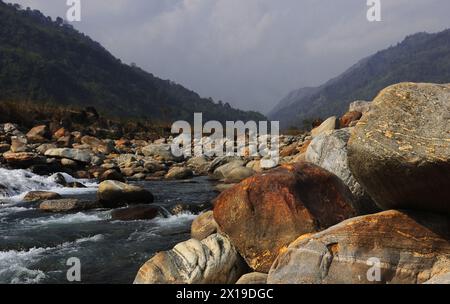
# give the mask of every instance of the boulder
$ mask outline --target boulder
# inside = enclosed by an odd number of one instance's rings
[[[76,199],[53,199],[44,201],[39,205],[39,209],[46,212],[52,212],[56,213],[63,212],[75,212],[88,210],[95,209],[100,207],[97,202],[89,201],[84,201]]]
[[[47,141],[47,140],[50,136],[50,132],[47,126],[45,125],[41,125],[33,128],[25,135],[30,143],[39,143]]]
[[[225,237],[219,234],[214,234],[201,241],[193,239],[178,244],[172,250],[158,253],[151,259],[141,267],[134,281],[135,284],[234,284],[246,270],[245,264],[229,240]]]
[[[188,179],[193,177],[193,172],[190,168],[182,167],[172,167],[169,171],[165,176],[166,179],[177,180]]]
[[[264,273],[252,272],[254,273],[249,273],[242,276],[236,283],[236,284],[241,285],[263,285],[267,284],[267,279],[268,275]]]
[[[315,128],[311,131],[311,134],[313,138],[327,131],[334,130],[338,127],[338,120],[337,118],[333,116],[324,121],[321,125]]]
[[[7,152],[3,154],[3,158],[5,159],[7,163],[13,167],[20,168],[27,168],[32,165],[42,163],[44,163],[44,159],[36,154],[31,152],[23,152],[15,153],[11,152]]]
[[[153,144],[146,146],[141,149],[142,153],[146,156],[152,157],[159,160],[166,161],[178,161],[182,159],[182,157],[175,157],[172,153],[170,144]]]
[[[240,157],[232,156],[223,156],[219,157],[216,157],[210,164],[208,168],[208,172],[211,173],[215,172],[216,169],[224,165],[234,161],[241,161],[241,159]]]
[[[11,148],[10,146],[11,152],[15,153],[26,152],[30,151],[29,147],[27,145],[27,138],[23,136],[19,137],[18,136],[15,136],[11,137]]]
[[[217,228],[218,228],[217,224],[214,219],[213,212],[214,211],[208,211],[206,212],[201,214],[196,218],[194,220],[191,226],[191,237],[194,239],[200,240],[200,241],[217,232]]]
[[[29,191],[25,196],[23,200],[28,202],[32,201],[49,200],[61,199],[61,195],[57,193],[53,192],[43,191]]]
[[[74,149],[64,148],[57,148],[55,149],[50,149],[45,152],[46,157],[47,156],[61,158],[65,158],[77,161],[84,163],[90,163],[91,161],[91,154],[89,150]]]
[[[111,219],[114,220],[124,221],[145,220],[149,220],[153,219],[159,215],[160,211],[158,207],[146,205],[140,205],[138,206],[133,206],[125,208],[113,210],[111,213]]]
[[[445,272],[445,273],[433,276],[431,279],[423,283],[424,284],[435,284],[444,285],[442,284],[449,285],[450,283],[450,271]]]
[[[247,167],[236,167],[231,170],[225,174],[225,181],[228,183],[237,183],[241,181],[254,175],[255,173],[256,172],[252,169]]]
[[[242,160],[234,160],[223,165],[214,170],[213,177],[217,178],[218,179],[225,179],[230,175],[231,171],[237,168],[243,168],[245,164]]]
[[[355,215],[351,192],[337,176],[315,165],[307,163],[298,163],[291,165],[284,165],[263,174],[259,174],[245,180],[236,186],[221,193],[215,202],[214,217],[222,232],[229,236],[232,242],[251,268],[257,271],[267,273],[280,251],[302,234],[320,231]]]
[[[97,197],[100,203],[104,206],[108,208],[113,208],[127,205],[138,204],[149,204],[153,202],[154,198],[152,194],[148,191],[140,187],[132,185],[127,184],[117,181],[108,180],[100,183],[97,193]]]
[[[98,179],[101,182],[108,180],[113,180],[121,182],[125,182],[125,179],[121,173],[114,169],[110,169],[108,170],[107,170],[101,174],[100,175]]]
[[[111,141],[103,141],[95,137],[91,136],[83,136],[81,139],[81,143],[90,146],[92,150],[96,153],[106,154],[110,154],[114,149],[114,143]]]
[[[345,128],[349,127],[351,123],[358,121],[362,116],[363,115],[361,112],[355,111],[350,111],[352,112],[348,112],[341,117],[339,121],[340,128]]]
[[[353,176],[348,166],[347,150],[347,146],[351,133],[351,128],[346,128],[344,129],[328,131],[318,136],[312,141],[307,150],[305,157],[306,161],[313,163],[327,170],[336,175],[349,187],[355,198],[355,208],[359,215],[373,213],[381,211],[366,193],[362,187]]]
[[[450,195],[450,126],[449,122],[450,96],[450,85],[403,83],[387,87],[376,97],[371,106],[371,110],[362,117],[351,136],[348,146],[348,161],[351,172],[372,198],[383,209],[411,209],[450,213],[449,199]]]
[[[434,277],[450,270],[450,221],[443,216],[421,213],[409,213],[391,210],[376,214],[352,218],[317,234],[307,235],[302,236],[294,242],[277,258],[270,271],[268,278],[268,284],[375,284],[390,283],[411,284],[422,283]]]

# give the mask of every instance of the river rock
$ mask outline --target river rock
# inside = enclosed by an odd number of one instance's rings
[[[351,132],[351,128],[346,128],[344,129],[328,131],[316,137],[311,143],[307,149],[305,159],[309,162],[313,163],[327,170],[341,178],[351,191],[355,198],[355,204],[354,206],[359,215],[364,214],[373,213],[381,211],[374,203],[361,186],[353,176],[348,167],[347,145]]]
[[[218,179],[225,179],[229,176],[230,176],[232,171],[237,168],[243,168],[245,164],[242,160],[234,160],[223,165],[214,170],[213,176]]]
[[[191,226],[191,237],[194,239],[200,240],[200,241],[217,232],[218,225],[217,224],[214,219],[213,212],[214,211],[208,211],[206,212],[201,214],[197,217],[194,220]]]
[[[409,213],[391,210],[376,214],[349,219],[320,233],[302,236],[290,245],[277,259],[269,273],[268,284],[372,284],[389,283],[414,284],[428,281],[436,275],[450,271],[450,221],[446,217],[429,214]],[[373,266],[378,267],[380,276],[376,277],[376,270]]]
[[[203,156],[199,156],[201,157],[194,157],[188,160],[187,162],[187,166],[191,168],[197,175],[207,175],[210,162]]]
[[[232,156],[219,156],[221,157],[216,157],[210,164],[208,168],[208,172],[210,173],[214,173],[215,170],[220,167],[231,162],[236,161],[241,161],[241,159],[240,157]]]
[[[63,212],[75,212],[94,209],[100,207],[97,202],[89,201],[84,201],[76,199],[57,199],[53,200],[47,200],[42,202],[39,207],[40,210],[48,212],[56,212],[54,213]]]
[[[146,146],[141,149],[142,153],[146,156],[154,157],[156,159],[164,161],[178,161],[182,159],[182,157],[175,157],[172,153],[170,144],[153,144]]]
[[[140,187],[132,185],[127,184],[117,181],[108,180],[100,183],[97,193],[97,197],[100,203],[104,206],[108,208],[113,208],[122,206],[126,205],[141,204],[149,204],[153,202],[154,198],[152,194],[148,191]]]
[[[172,167],[169,171],[165,176],[166,179],[177,180],[187,179],[193,177],[193,172],[190,168],[182,167]]]
[[[83,136],[81,139],[81,143],[84,144],[89,145],[94,152],[97,153],[106,154],[110,154],[114,149],[114,143],[111,141],[103,141],[95,137],[91,136]]]
[[[125,208],[113,210],[111,213],[111,219],[114,220],[124,221],[145,220],[149,220],[153,219],[159,215],[160,211],[158,207],[145,205],[140,205],[138,206],[133,206]]]
[[[55,149],[50,149],[45,152],[45,155],[48,156],[60,158],[65,158],[77,161],[84,163],[90,163],[91,161],[91,154],[89,150],[74,149],[64,148],[57,148]]]
[[[211,202],[206,202],[202,203],[182,203],[176,204],[172,206],[169,208],[169,212],[173,215],[178,215],[184,213],[188,213],[197,214],[204,211],[211,210],[213,206],[212,206]]]
[[[18,136],[15,136],[11,137],[11,148],[10,146],[11,152],[15,153],[26,152],[30,151],[29,147],[27,145],[27,138],[23,136],[19,137]]]
[[[334,130],[338,127],[338,119],[334,116],[333,116],[324,121],[321,125],[315,128],[311,131],[311,134],[313,138],[327,131]]]
[[[215,202],[214,217],[220,228],[231,240],[251,268],[257,271],[267,273],[280,251],[302,234],[319,231],[355,215],[353,207],[353,198],[350,191],[337,176],[315,165],[307,163],[299,163],[291,165],[284,165],[263,174],[259,174],[245,180],[236,186],[221,193]]]
[[[178,244],[171,250],[158,253],[151,259],[141,267],[134,281],[135,284],[234,284],[246,270],[245,264],[229,240],[225,237],[219,234],[214,234],[201,241],[193,239]]]
[[[41,125],[33,128],[25,135],[30,143],[39,143],[47,141],[47,140],[50,136],[50,132],[47,126],[45,125]]]
[[[449,197],[450,193],[450,85],[402,83],[385,88],[372,103],[371,110],[362,117],[351,136],[348,147],[348,159],[350,170],[358,181],[367,191],[377,204],[384,209],[412,209],[450,213]]]
[[[8,151],[11,149],[11,145],[10,145],[6,143],[0,143],[0,154]]]
[[[436,284],[441,285],[446,284],[444,285],[449,285],[450,283],[450,271],[449,271],[442,274],[439,274],[434,276],[429,280],[423,283],[424,284],[431,284],[435,285]]]
[[[252,272],[254,273],[249,273],[242,276],[236,283],[236,284],[241,285],[263,285],[267,284],[267,279],[268,275],[264,273]]]
[[[100,182],[102,182],[108,180],[113,180],[121,182],[125,182],[125,179],[121,173],[114,169],[110,169],[100,174],[99,178],[98,178]]]
[[[23,200],[28,202],[31,201],[50,200],[61,199],[61,195],[57,193],[53,192],[45,191],[29,191],[25,196]]]
[[[32,165],[42,163],[44,162],[44,159],[36,154],[31,152],[23,152],[15,153],[11,152],[7,152],[3,154],[3,157],[10,166],[17,168],[26,168]]]
[[[254,175],[255,173],[256,172],[252,169],[247,167],[236,167],[238,168],[234,168],[225,174],[225,182],[230,183],[237,183],[241,181]]]

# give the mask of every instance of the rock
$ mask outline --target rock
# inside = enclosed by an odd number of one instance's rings
[[[356,214],[352,207],[353,199],[350,191],[338,177],[315,165],[307,163],[298,163],[291,165],[284,165],[263,174],[259,174],[245,180],[238,185],[221,193],[215,202],[214,217],[220,228],[231,240],[251,268],[257,271],[267,273],[280,251],[302,234],[320,231]]]
[[[121,182],[125,182],[125,179],[121,173],[114,169],[109,169],[102,173],[98,179],[101,182],[108,180],[113,180]]]
[[[362,117],[362,113],[357,111],[350,111],[352,112],[348,112],[341,117],[339,122],[340,128],[345,128],[349,127],[352,122],[358,121]]]
[[[160,211],[158,207],[145,205],[140,205],[138,206],[133,206],[121,209],[117,209],[112,211],[111,216],[112,220],[128,221],[141,220],[149,220],[153,219],[158,216]]]
[[[101,207],[96,202],[88,201],[83,201],[76,199],[56,199],[54,200],[47,200],[42,202],[39,207],[40,210],[48,212],[56,212],[54,213],[63,212],[75,212],[94,209]]]
[[[268,284],[319,284],[349,284],[388,283],[413,284],[425,282],[437,275],[450,271],[450,222],[446,217],[430,214],[408,213],[390,210],[385,212],[350,219],[317,234],[302,236],[290,245],[277,259],[269,273]],[[380,265],[380,272],[379,281],[372,281],[374,273],[373,268]]]
[[[25,135],[30,143],[41,143],[46,141],[50,137],[50,133],[48,127],[45,125],[41,125],[33,128]]]
[[[79,163],[73,160],[65,158],[61,159],[61,165],[66,167],[70,167],[74,168],[79,166]]]
[[[311,134],[313,138],[327,131],[334,130],[338,127],[338,120],[337,118],[333,116],[324,121],[319,127],[314,128],[311,132]]]
[[[57,173],[53,175],[50,178],[54,180],[54,182],[61,185],[65,187],[72,188],[86,188],[86,186],[79,182],[74,179],[73,178],[73,177],[67,174],[61,173]]]
[[[61,195],[57,194],[59,193],[44,191],[31,191],[26,194],[23,200],[28,202],[32,201],[49,200],[61,199]]]
[[[122,206],[126,205],[139,204],[149,204],[153,202],[154,198],[152,194],[148,191],[140,187],[123,183],[118,181],[114,181],[108,180],[100,183],[98,188],[97,197],[100,203],[104,206],[108,208],[113,208]]]
[[[211,210],[213,206],[210,202],[206,202],[204,203],[190,203],[186,204],[182,203],[174,205],[169,208],[169,212],[173,215],[176,215],[188,212],[190,213],[197,214],[204,211],[209,210]]]
[[[253,272],[253,273],[246,274],[241,277],[236,283],[236,284],[241,285],[263,285],[267,284],[267,279],[268,275],[264,273]]]
[[[355,128],[348,145],[348,161],[351,172],[372,198],[382,209],[411,209],[450,213],[449,199],[450,195],[450,126],[449,122],[450,96],[450,85],[403,83],[385,88],[373,101],[370,111],[364,115]]]
[[[194,157],[188,160],[187,162],[187,166],[191,168],[197,175],[207,175],[210,162],[203,156],[199,157]]]
[[[208,211],[206,212],[201,214],[195,219],[194,220],[191,226],[191,237],[194,239],[200,240],[200,241],[217,232],[217,230],[218,226],[214,219],[213,212],[214,211]]]
[[[252,169],[245,167],[238,167],[233,169],[228,173],[226,174],[225,181],[228,183],[237,183],[241,181],[254,175],[255,171]]]
[[[441,274],[433,276],[431,279],[423,283],[424,284],[437,284],[441,285],[446,284],[446,285],[450,284],[450,271],[447,272],[442,274]]]
[[[349,112],[359,112],[363,114],[367,113],[370,109],[371,106],[371,102],[367,101],[354,101],[356,102],[352,102],[349,107]]]
[[[222,156],[214,159],[210,164],[208,168],[208,172],[211,173],[215,172],[216,169],[224,165],[234,161],[241,161],[241,159],[240,157],[230,156]]]
[[[36,148],[36,152],[37,152],[42,155],[45,155],[46,150],[55,149],[58,147],[54,144],[50,143],[46,143],[41,145]]]
[[[171,145],[167,144],[152,144],[142,148],[142,153],[146,156],[150,156],[155,158],[156,159],[164,161],[178,161],[182,159],[182,157],[175,157],[172,153],[171,149]]]
[[[200,242],[200,241],[192,239],[178,244],[172,250],[158,253],[151,259],[141,267],[134,281],[135,284],[234,284],[245,271],[245,265],[233,246],[227,238],[219,234],[214,234]]]
[[[17,168],[26,168],[32,165],[45,162],[44,161],[44,160],[36,154],[35,153],[27,152],[23,152],[15,153],[11,152],[7,152],[3,154],[3,157],[9,165],[10,165]]]
[[[223,165],[214,170],[213,176],[218,179],[225,179],[229,176],[231,175],[231,171],[237,168],[243,168],[245,164],[242,160],[234,160]]]
[[[96,153],[109,154],[114,150],[114,143],[111,141],[103,141],[95,137],[91,136],[83,136],[81,139],[81,143],[90,146],[92,150]]]
[[[60,158],[65,158],[77,161],[84,163],[90,163],[91,161],[91,155],[89,151],[89,150],[72,149],[66,148],[59,148],[55,149],[50,149],[45,152],[45,155],[48,156]]]
[[[22,137],[14,136],[12,137],[11,138],[11,152],[15,153],[26,152],[30,151],[29,147],[27,145],[27,138],[23,136]]]
[[[361,186],[353,176],[348,167],[347,150],[347,144],[350,137],[351,130],[348,128],[338,130],[328,131],[318,136],[312,141],[307,150],[305,157],[306,161],[313,163],[327,170],[336,175],[349,187],[355,198],[355,203],[354,207],[359,215],[373,213],[381,211],[374,203]]]
[[[169,171],[165,176],[166,179],[177,180],[179,180],[191,178],[193,177],[193,172],[190,168],[182,167],[172,167]]]
[[[246,167],[251,169],[255,172],[257,172],[259,173],[263,171],[262,167],[261,169],[261,164],[260,160],[253,160],[255,161],[250,161],[250,162],[246,164]]]

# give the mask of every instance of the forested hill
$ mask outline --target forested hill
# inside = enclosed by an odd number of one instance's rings
[[[232,108],[229,104],[202,98],[196,93],[168,80],[163,80],[137,67],[124,64],[98,43],[76,30],[60,18],[53,20],[36,10],[22,9],[17,5],[7,4],[0,0],[0,101],[33,101],[80,107],[93,106],[105,114],[117,117],[135,117],[167,122],[181,119],[193,120],[193,112],[202,112],[205,119],[222,121],[229,120],[260,120],[265,118],[260,114],[255,112],[246,112]]]
[[[350,102],[357,100],[371,100],[384,88],[392,84],[406,81],[417,82],[450,83],[450,29],[436,34],[420,33],[407,37],[403,42],[375,54],[362,60],[341,75],[316,88],[307,88],[294,91],[281,101],[269,115],[270,119],[280,120],[285,128],[293,125],[302,126],[312,119],[319,118],[326,118],[330,116],[345,113]]]

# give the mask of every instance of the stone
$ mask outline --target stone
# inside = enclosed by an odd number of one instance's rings
[[[58,147],[54,144],[50,143],[45,143],[40,145],[36,148],[36,152],[40,154],[41,155],[45,155],[46,150],[55,149]]]
[[[205,202],[203,203],[182,203],[176,204],[172,206],[169,208],[169,212],[173,215],[178,215],[184,213],[188,213],[197,214],[204,211],[211,210],[213,205],[209,202]]]
[[[218,226],[214,219],[213,212],[214,211],[208,211],[201,214],[197,217],[194,220],[191,226],[191,237],[194,239],[200,240],[200,241],[217,232],[218,228]]]
[[[193,177],[193,172],[190,168],[182,167],[172,167],[169,171],[165,176],[166,179],[177,180],[188,179]]]
[[[403,83],[385,88],[375,99],[372,103],[370,111],[364,115],[355,128],[348,144],[348,159],[349,167],[354,176],[376,203],[384,210],[393,209],[410,209],[450,213],[449,199],[450,195],[450,85]]]
[[[113,208],[127,205],[140,204],[151,204],[154,200],[152,193],[140,187],[123,183],[118,181],[113,181],[109,180],[101,183],[99,185],[97,193],[97,197],[100,203],[104,206],[108,208]]]
[[[231,171],[237,168],[241,168],[244,167],[245,163],[241,160],[234,160],[223,165],[214,170],[213,176],[218,179],[225,179],[230,175]]]
[[[340,128],[346,128],[350,126],[350,124],[356,121],[360,120],[363,114],[361,112],[355,111],[350,111],[352,112],[348,112],[341,117],[339,121],[339,124]]]
[[[61,195],[57,193],[53,192],[45,191],[29,191],[25,196],[23,200],[28,202],[32,201],[49,200],[61,199]]]
[[[201,157],[194,157],[188,160],[186,164],[189,167],[198,175],[207,175],[210,162],[203,156],[199,156]]]
[[[31,152],[23,152],[15,153],[11,152],[7,152],[3,154],[3,157],[9,165],[10,165],[17,168],[26,168],[32,165],[42,163],[44,162],[44,160],[36,154]]]
[[[30,143],[41,143],[46,141],[50,137],[50,133],[48,127],[45,125],[41,125],[33,128],[25,135]]]
[[[141,267],[134,281],[135,284],[234,284],[245,271],[245,264],[229,240],[225,237],[219,234],[214,234],[201,241],[193,239],[178,244],[171,250],[158,253],[151,259]]]
[[[268,284],[381,284],[385,283],[394,284],[414,284],[426,282],[434,277],[450,270],[450,221],[444,216],[431,214],[390,210],[378,214],[368,215],[350,219],[317,234],[301,236],[295,241],[277,258],[270,271],[268,278]],[[374,266],[379,266],[379,277],[375,276]]]
[[[95,209],[100,207],[97,202],[89,201],[84,201],[76,199],[53,199],[44,201],[39,205],[39,209],[46,212],[52,212],[56,213],[63,212],[75,212],[88,210]]]
[[[111,219],[114,220],[125,221],[146,220],[150,220],[156,218],[160,213],[159,207],[144,205],[140,205],[138,206],[133,206],[125,208],[113,210],[111,214]]]
[[[348,166],[347,146],[351,133],[351,129],[346,128],[344,129],[328,131],[316,137],[311,143],[306,151],[305,160],[321,167],[336,175],[348,186],[355,198],[355,203],[354,207],[359,215],[378,212],[381,211],[374,203],[354,177]]]
[[[27,138],[23,136],[22,137],[14,136],[12,137],[11,138],[11,146],[10,148],[12,153],[28,152],[30,151],[29,147],[27,145]]]
[[[226,174],[225,179],[226,183],[237,183],[241,181],[254,175],[256,173],[253,169],[245,167],[236,167],[238,168],[234,168]]]
[[[338,119],[334,116],[333,116],[324,121],[319,127],[314,128],[311,132],[311,134],[313,138],[327,131],[334,130],[338,127]]]
[[[98,179],[101,182],[108,180],[113,180],[121,182],[125,182],[126,181],[122,174],[117,171],[118,170],[113,169],[109,169],[102,173]]]
[[[78,167],[79,163],[73,160],[65,158],[64,158],[62,159],[61,160],[61,165],[66,167],[70,167],[75,168],[73,167]]]
[[[218,168],[224,165],[234,161],[241,161],[241,159],[240,157],[232,156],[223,156],[219,157],[216,157],[210,164],[208,168],[208,172],[211,173],[212,173]]]
[[[325,229],[355,215],[353,207],[353,198],[350,191],[337,176],[315,165],[307,163],[298,163],[290,165],[285,165],[247,179],[236,186],[221,193],[215,202],[214,217],[222,232],[229,236],[234,245],[250,267],[256,271],[267,273],[273,262],[280,252],[300,235]]]
[[[175,157],[172,153],[171,149],[171,145],[167,144],[152,144],[142,148],[142,153],[146,156],[154,157],[156,159],[164,161],[178,161],[182,159],[182,157]]]
[[[45,152],[45,156],[55,157],[60,158],[65,158],[77,161],[84,163],[90,163],[91,161],[91,154],[89,150],[74,149],[64,148],[57,148],[55,149],[50,149]]]
[[[160,163],[155,161],[150,161],[148,160],[144,162],[144,167],[147,171],[149,173],[153,173],[161,171],[164,171],[165,167],[165,166]]]
[[[109,154],[114,150],[114,143],[109,141],[108,142],[104,141],[92,136],[83,136],[81,139],[81,143],[90,146],[92,150],[96,153]]]
[[[264,273],[252,272],[254,273],[249,273],[242,276],[236,283],[238,285],[263,285],[267,284],[267,279],[268,275]]]
[[[355,101],[351,103],[349,107],[349,112],[359,112],[363,114],[367,113],[370,109],[371,105],[371,102],[367,101]]]

